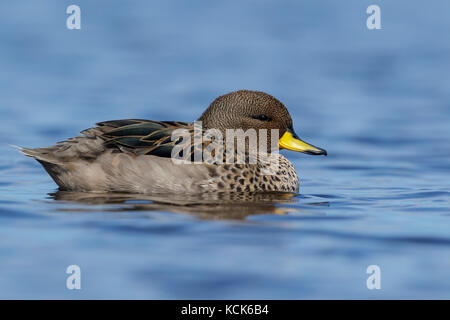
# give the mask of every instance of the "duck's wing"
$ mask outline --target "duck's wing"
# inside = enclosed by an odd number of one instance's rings
[[[194,149],[193,141],[194,127],[192,123],[172,121],[158,121],[138,119],[125,119],[100,122],[94,127],[85,130],[81,132],[82,135],[59,142],[53,146],[42,148],[20,148],[21,152],[40,161],[43,161],[54,164],[62,164],[68,162],[80,160],[94,160],[99,156],[108,150],[113,149],[114,152],[121,152],[138,155],[152,155],[164,158],[171,158],[174,147],[179,146],[178,150],[183,149],[183,155],[183,159],[193,159]],[[183,130],[178,136],[190,135],[191,139],[171,139],[176,130]],[[202,142],[200,139],[201,147],[207,146],[210,142]],[[186,155],[184,152],[188,147]]]
[[[177,130],[186,130],[191,135],[193,135],[193,127],[192,123],[172,121],[159,121],[136,119],[127,119],[125,120],[116,120],[97,123],[98,127],[91,129],[103,132],[100,136],[105,140],[104,145],[109,148],[116,148],[123,151],[130,151],[140,155],[151,155],[170,158],[174,147],[181,140],[172,138],[173,133]],[[87,130],[84,134],[90,134]]]

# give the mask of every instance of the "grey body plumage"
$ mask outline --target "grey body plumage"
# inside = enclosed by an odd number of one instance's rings
[[[62,190],[98,192],[163,193],[172,192],[194,193],[207,192],[257,192],[261,191],[298,192],[299,188],[298,176],[292,164],[282,155],[276,155],[279,164],[271,175],[264,174],[269,164],[259,161],[255,164],[213,164],[203,163],[175,164],[170,157],[172,149],[177,143],[170,138],[174,129],[185,129],[193,133],[193,124],[187,122],[157,121],[134,119],[101,122],[95,127],[82,131],[82,135],[60,142],[53,146],[45,148],[20,148],[21,152],[38,160]],[[203,114],[199,120],[203,121],[205,129],[214,128],[223,132],[227,129],[279,129],[280,137],[286,132],[293,132],[291,117],[283,104],[273,97],[262,92],[241,90],[217,98]],[[327,154],[323,149],[318,148],[317,154]]]

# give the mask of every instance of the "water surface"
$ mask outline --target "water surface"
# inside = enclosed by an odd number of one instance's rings
[[[0,3],[0,137],[0,298],[220,298],[289,299],[312,298],[450,298],[450,212],[449,208],[450,128],[450,44],[448,40],[450,3],[446,1],[407,1],[381,2],[383,30],[370,31],[365,27],[366,9],[374,1],[242,1],[179,3],[163,1],[76,1],[82,11],[82,29],[69,31],[65,26],[67,1],[28,1]],[[196,119],[217,95],[242,88],[266,91],[283,101],[291,112],[297,133],[307,141],[328,150],[329,157],[316,157],[290,152],[283,152],[295,165],[301,179],[301,194],[280,195],[195,197],[142,195],[97,195],[60,192],[38,163],[17,153],[9,144],[31,147],[46,146],[69,137],[101,120],[128,118],[189,121]],[[67,291],[65,269],[74,263],[82,269],[82,291]],[[366,289],[366,267],[377,264],[382,272],[381,290]]]

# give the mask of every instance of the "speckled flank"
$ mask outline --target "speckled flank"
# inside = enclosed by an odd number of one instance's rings
[[[270,165],[265,163],[249,164],[231,164],[213,165],[209,166],[211,179],[206,182],[200,182],[199,185],[204,192],[213,191],[246,192],[268,192],[272,191],[283,192],[299,192],[299,182],[297,174],[291,162],[280,154],[278,157],[279,163],[278,167],[273,174],[263,174],[270,169]]]

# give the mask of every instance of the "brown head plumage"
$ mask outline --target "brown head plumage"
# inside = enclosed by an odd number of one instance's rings
[[[271,140],[271,129],[278,129],[280,138],[287,130],[292,130],[292,119],[286,107],[276,98],[266,93],[258,91],[242,90],[238,90],[221,96],[215,99],[201,116],[198,120],[202,122],[203,128],[208,129],[218,129],[225,134],[225,129],[242,129],[245,131],[249,129],[254,129],[258,132],[259,129],[267,129],[267,142],[269,151]]]

